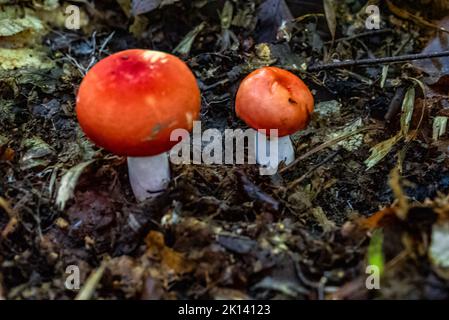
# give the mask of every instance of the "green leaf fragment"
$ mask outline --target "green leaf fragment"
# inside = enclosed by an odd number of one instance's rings
[[[377,229],[373,232],[368,249],[368,265],[377,267],[379,271],[380,275],[382,275],[384,271],[385,265],[383,250],[383,240],[384,238],[382,229]]]

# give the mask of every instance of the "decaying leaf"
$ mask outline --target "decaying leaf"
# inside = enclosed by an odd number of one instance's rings
[[[429,255],[431,260],[437,267],[447,269],[449,268],[449,223],[446,222],[441,224],[435,224],[432,230],[431,245],[429,251]]]
[[[12,208],[10,204],[7,200],[2,197],[0,197],[0,208],[1,208],[7,213],[10,218],[12,218],[16,216],[16,213]]]
[[[415,101],[415,89],[416,88],[412,87],[407,90],[407,91],[404,98],[402,106],[401,127],[401,134],[406,137],[410,129],[411,121],[413,116]]]
[[[221,34],[218,41],[221,45],[220,51],[222,52],[229,49],[233,50],[237,49],[239,45],[239,41],[237,37],[231,29],[231,27],[234,15],[234,5],[230,1],[226,1],[221,12],[219,12],[219,16],[221,24]]]
[[[238,236],[225,234],[219,234],[217,237],[217,242],[225,248],[233,252],[241,254],[248,254],[257,246],[257,242],[249,238],[245,237]]]
[[[406,195],[401,184],[401,177],[399,168],[395,167],[390,174],[389,184],[397,201],[397,206],[396,204],[395,210],[396,216],[403,220],[406,220],[410,208],[408,200]]]
[[[50,69],[54,66],[54,62],[47,57],[46,53],[37,49],[24,48],[14,49],[0,48],[0,70],[9,70],[23,68],[46,69]]]
[[[250,200],[255,202],[255,204],[264,208],[271,211],[279,211],[279,202],[269,195],[267,194],[252,182],[248,178],[243,172],[237,171],[236,174],[240,181],[241,186],[244,193]]]
[[[337,145],[333,146],[334,149],[341,147],[348,151],[352,152],[358,149],[363,143],[363,134],[357,134],[349,138],[339,142]],[[363,127],[363,123],[361,117],[346,126],[342,129],[336,132],[331,133],[329,136],[330,140],[337,139],[341,137],[345,136],[352,132],[354,132]]]
[[[180,0],[133,0],[132,3],[132,11],[134,15],[137,15],[146,13],[154,10],[158,8],[163,6],[172,4],[179,1]]]
[[[440,116],[439,116],[435,118],[433,124],[433,134],[432,136],[434,141],[438,140],[441,136],[445,134],[447,129],[448,117]]]
[[[148,28],[149,20],[148,18],[142,15],[140,15],[134,17],[134,21],[132,25],[129,27],[129,31],[137,38],[142,38],[142,37],[147,29]]]
[[[90,160],[92,161],[87,161],[79,164],[72,168],[67,171],[61,180],[60,186],[57,193],[56,203],[61,210],[65,209],[66,202],[72,197],[78,180],[85,168],[94,162],[94,160]]]
[[[397,6],[390,0],[386,0],[387,5],[389,10],[394,14],[396,15],[402,19],[412,21],[417,24],[423,27],[429,28],[437,30],[443,30],[447,31],[446,29],[435,24],[423,18],[418,15],[412,13],[412,12],[408,11],[406,7],[401,7]],[[433,2],[438,2],[436,1],[430,1]]]
[[[181,55],[187,55],[189,54],[196,37],[197,37],[199,33],[203,30],[207,23],[203,22],[197,26],[187,34],[184,38],[172,52],[177,53]]]
[[[103,275],[106,266],[105,263],[102,263],[99,268],[98,268],[90,274],[86,282],[82,288],[80,290],[75,299],[76,300],[90,300],[95,292],[95,290]]]
[[[37,167],[44,167],[48,165],[50,161],[48,157],[54,154],[54,150],[45,142],[41,138],[37,137],[32,137],[34,138],[29,138],[22,141],[22,147],[26,150],[25,154],[21,157],[20,162],[20,166],[22,170],[26,170],[31,169]]]
[[[45,26],[41,19],[39,18],[34,10],[20,6],[12,5],[2,7],[0,11],[0,47],[5,48],[21,48],[30,45],[34,45],[40,42],[42,36],[45,32]]]
[[[24,17],[26,18],[10,19],[0,19],[0,37],[7,37],[15,35],[19,33],[27,31],[32,32],[39,32],[43,30],[43,25],[41,21],[35,17],[29,16]]]
[[[232,25],[235,26],[245,28],[252,29],[255,21],[254,17],[253,17],[255,9],[255,3],[251,2],[248,2],[250,3],[245,4],[244,8],[240,10],[237,11],[234,16],[232,21]]]
[[[128,17],[130,17],[132,12],[132,5],[131,0],[116,0],[119,5],[123,11],[126,15]]]
[[[317,123],[317,125],[321,125],[326,126],[337,118],[340,117],[341,113],[342,104],[334,99],[329,101],[322,101],[316,104],[314,110],[312,117],[312,121]]]
[[[442,79],[449,76],[449,57],[443,57],[439,58],[428,59],[420,60],[413,61],[413,65],[428,75],[426,79],[426,83],[430,85],[436,84]],[[435,36],[430,40],[422,52],[424,54],[429,54],[435,52],[439,52],[449,50],[449,33],[443,32],[437,32]],[[445,28],[449,30],[449,17],[447,17],[437,23],[438,27]]]
[[[3,151],[6,147],[6,146],[9,141],[9,139],[5,136],[1,134],[0,135],[0,157],[3,152]]]
[[[368,217],[364,217],[360,218],[357,222],[361,229],[365,230],[371,230],[382,227],[382,224],[385,219],[386,221],[386,217],[390,217],[396,215],[396,210],[390,207],[387,207],[377,212]]]
[[[317,221],[323,230],[325,232],[329,232],[335,229],[336,226],[334,222],[329,220],[324,211],[321,207],[316,207],[318,208],[312,208],[311,211],[314,217]]]
[[[295,297],[299,293],[304,294],[308,292],[303,288],[292,283],[291,281],[274,279],[271,277],[266,277],[252,288],[254,290],[260,289],[271,290],[281,292],[286,295],[291,297]]]
[[[324,9],[327,22],[330,32],[332,36],[332,39],[335,39],[337,25],[336,12],[336,7],[335,0],[324,0]]]
[[[382,69],[382,75],[380,85],[381,88],[384,88],[385,86],[386,81],[388,76],[389,69],[389,65],[384,65]]]
[[[403,137],[401,134],[398,134],[393,137],[378,144],[372,148],[371,149],[371,154],[370,156],[365,162],[367,169],[368,170],[372,168],[388,155],[392,149]]]
[[[255,50],[255,57],[249,61],[250,66],[248,67],[251,68],[256,68],[260,66],[264,66],[269,65],[277,61],[277,59],[273,56],[270,45],[266,43],[261,43],[256,45]]]

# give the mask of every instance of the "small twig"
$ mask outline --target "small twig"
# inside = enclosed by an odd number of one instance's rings
[[[361,66],[391,63],[418,60],[434,58],[443,57],[449,57],[449,51],[443,51],[441,52],[430,53],[412,54],[389,57],[352,60],[345,61],[327,64],[323,64],[313,65],[308,67],[307,71],[314,72],[338,68],[343,68],[357,66]]]

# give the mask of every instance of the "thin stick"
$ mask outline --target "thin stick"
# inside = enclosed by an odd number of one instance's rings
[[[449,51],[443,51],[441,52],[427,53],[415,54],[411,54],[398,56],[378,58],[363,59],[357,60],[351,60],[333,63],[327,64],[323,64],[313,65],[308,68],[307,71],[314,72],[338,68],[343,68],[355,66],[361,66],[381,64],[407,61],[427,59],[433,58],[444,57],[449,57]]]
[[[300,177],[289,184],[287,189],[291,189],[297,186],[298,185],[307,178],[315,171],[322,166],[331,160],[338,155],[339,151],[337,150],[338,151],[332,153],[325,158],[324,160],[317,164],[311,169]]]

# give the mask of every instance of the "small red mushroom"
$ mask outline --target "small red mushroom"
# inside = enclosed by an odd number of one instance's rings
[[[276,170],[281,160],[288,164],[294,160],[294,150],[291,140],[289,136],[294,133],[307,127],[314,108],[314,99],[310,91],[303,81],[291,72],[275,67],[264,67],[249,74],[242,82],[237,93],[235,107],[237,116],[253,129],[269,131],[269,130],[278,129],[278,161],[275,165]],[[256,157],[259,161],[262,157],[258,149]],[[264,153],[267,148],[263,148]]]
[[[143,200],[158,194],[167,187],[170,179],[170,169],[167,152],[178,142],[170,139],[171,131],[178,129],[192,130],[194,120],[198,119],[200,108],[200,92],[194,75],[185,63],[175,56],[162,52],[147,50],[133,49],[116,53],[102,60],[92,67],[81,83],[77,97],[76,111],[80,126],[87,136],[97,145],[115,154],[128,157],[128,167],[130,180],[133,191],[138,200]]]

